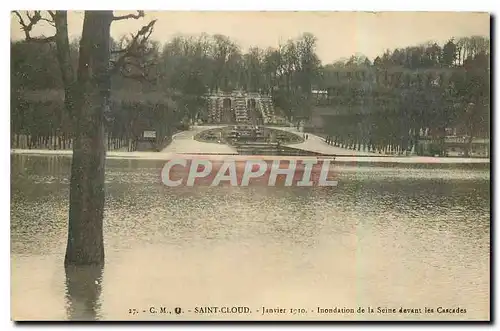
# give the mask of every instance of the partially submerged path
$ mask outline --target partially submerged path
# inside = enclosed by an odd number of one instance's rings
[[[194,136],[199,133],[206,130],[228,126],[226,125],[219,126],[193,126],[190,130],[179,132],[172,137],[172,142],[165,148],[160,153],[180,153],[187,154],[191,153],[196,154],[200,153],[213,154],[238,154],[237,150],[234,148],[225,144],[202,142],[195,140]]]
[[[327,144],[323,138],[316,135],[309,133],[305,133],[308,135],[308,139],[301,143],[297,144],[287,144],[287,146],[313,152],[330,155],[355,156],[372,156],[379,155],[375,153],[353,150],[337,147]],[[302,137],[303,133],[298,131],[295,127],[272,127],[270,128],[292,132]]]
[[[440,157],[410,156],[385,156],[374,153],[350,150],[332,146],[325,143],[324,139],[316,135],[308,133],[308,138],[304,143],[286,145],[292,147],[324,154],[336,155],[335,159],[338,161],[364,163],[380,163],[431,164],[490,164],[490,158],[462,158]],[[177,154],[238,154],[236,149],[225,144],[202,142],[195,140],[194,136],[202,131],[226,126],[228,125],[215,125],[211,126],[193,126],[190,130],[179,132],[172,137],[172,142],[160,152],[139,152],[111,151],[107,152],[107,158],[167,160]],[[72,150],[37,150],[11,149],[11,154],[59,156],[72,156]],[[294,133],[301,136],[303,133],[296,130],[296,128],[286,127],[269,127],[274,129],[283,130]],[[282,159],[289,159],[289,156],[283,156]],[[272,158],[282,158],[277,155]],[[248,156],[242,156],[241,157],[248,158]]]

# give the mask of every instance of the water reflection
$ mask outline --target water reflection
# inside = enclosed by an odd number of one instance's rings
[[[99,265],[92,265],[88,266],[65,266],[66,280],[66,304],[67,316],[69,320],[80,321],[93,321],[99,319],[100,303],[101,288],[103,272],[103,267]]]

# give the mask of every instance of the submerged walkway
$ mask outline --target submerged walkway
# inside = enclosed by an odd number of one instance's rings
[[[337,147],[327,144],[323,138],[316,135],[309,133],[305,133],[308,135],[308,139],[301,143],[297,144],[286,144],[286,146],[290,147],[304,150],[318,153],[331,155],[352,156],[371,156],[380,155],[372,152],[368,152],[346,149]],[[269,127],[274,129],[286,131],[297,134],[302,137],[303,133],[298,131],[295,127]]]
[[[490,158],[463,158],[441,157],[407,156],[399,156],[383,155],[367,152],[350,150],[332,146],[327,144],[324,139],[316,135],[308,133],[309,138],[304,143],[285,145],[287,146],[300,149],[324,154],[335,155],[335,160],[339,162],[372,163],[393,163],[416,164],[486,164],[490,163]],[[116,151],[108,151],[106,157],[112,159],[132,159],[167,160],[178,154],[229,154],[238,155],[237,149],[224,144],[201,142],[194,139],[195,135],[206,130],[228,126],[226,125],[214,125],[212,126],[193,126],[190,130],[179,132],[172,137],[172,142],[160,152],[138,152]],[[58,156],[71,156],[73,151],[69,150],[11,149],[11,154]],[[298,131],[293,127],[269,127],[271,128],[291,132],[300,136],[304,133]],[[276,156],[272,156],[273,159],[288,159],[293,158],[298,159],[304,157]],[[246,159],[251,156],[241,156]],[[326,155],[325,158],[331,158]]]
[[[206,130],[222,127],[226,127],[228,125],[221,125],[217,126],[194,126],[189,130],[175,134],[172,138],[172,142],[165,148],[160,153],[176,153],[189,154],[191,153],[196,154],[200,153],[213,154],[238,154],[237,150],[234,148],[225,144],[201,142],[194,139],[194,136],[199,133]]]
[[[227,125],[216,125],[212,126],[194,126],[189,130],[178,133],[172,137],[172,142],[160,152],[180,153],[187,154],[191,153],[222,154],[238,154],[237,150],[230,146],[223,144],[201,142],[194,140],[194,136],[199,133],[206,130],[229,126]],[[356,151],[332,146],[326,143],[321,137],[308,133],[309,139],[303,142],[296,144],[283,144],[290,147],[323,154],[349,156],[373,156],[378,155],[370,152]],[[269,126],[269,128],[290,132],[302,137],[302,132],[297,131],[296,127],[281,127]]]

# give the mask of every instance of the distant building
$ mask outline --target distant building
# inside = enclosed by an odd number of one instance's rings
[[[467,150],[469,156],[480,157],[490,157],[490,138],[474,138],[470,142],[470,136],[464,136],[448,135],[443,138],[437,139],[430,136],[421,136],[419,140],[419,155],[429,155],[444,154],[444,156],[456,157],[465,156]]]

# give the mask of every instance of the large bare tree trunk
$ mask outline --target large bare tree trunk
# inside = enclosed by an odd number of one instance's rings
[[[75,265],[104,264],[103,223],[104,201],[105,197],[104,188],[105,155],[104,132],[104,110],[109,94],[109,83],[110,27],[113,16],[112,11],[87,11],[85,15],[79,57],[77,83],[74,90],[70,91],[74,103],[75,135],[71,173],[68,240],[65,261],[66,265]]]
[[[76,80],[71,60],[68,34],[67,11],[49,11],[50,19],[41,16],[41,11],[34,11],[23,16],[19,11],[14,11],[25,34],[26,40],[46,43],[55,42],[58,60],[65,92],[65,107],[71,118],[73,136],[71,142],[73,149],[73,156],[71,170],[68,239],[65,260],[65,265],[104,265],[103,222],[104,205],[105,137],[104,129],[105,111],[109,103],[110,89],[110,26],[113,21],[144,18],[144,11],[115,17],[112,11],[86,11],[84,20],[82,36],[80,44],[78,70]],[[124,65],[126,57],[143,56],[133,52],[133,47],[144,46],[151,33],[156,20],[153,20],[135,35],[128,49],[124,49],[124,55],[117,60],[112,71],[116,73]],[[33,27],[42,20],[51,22],[56,29],[56,34],[49,37],[34,37],[30,34]],[[32,130],[28,142],[28,148],[43,144],[44,138]]]

